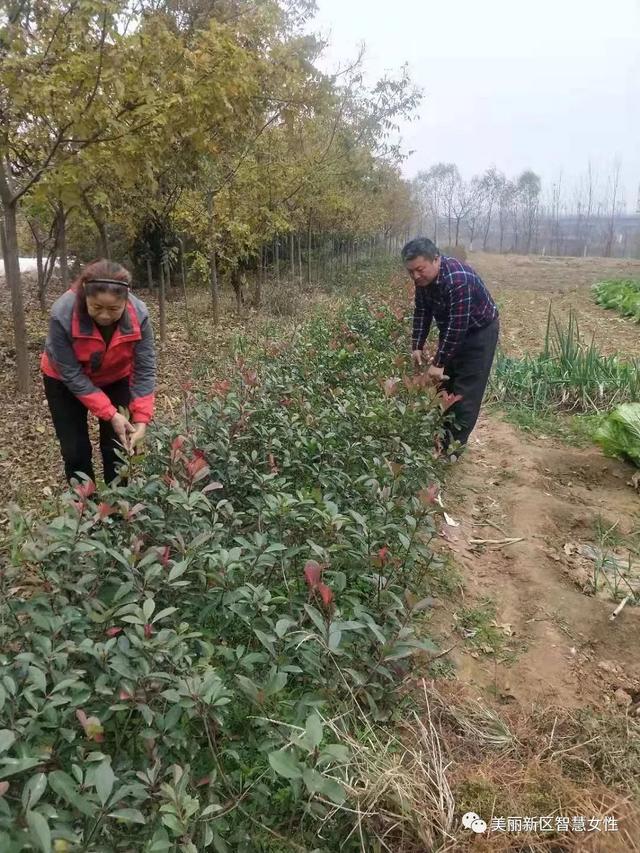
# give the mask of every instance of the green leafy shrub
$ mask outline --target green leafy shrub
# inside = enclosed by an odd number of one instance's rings
[[[620,312],[623,316],[630,317],[640,321],[640,281],[627,279],[628,280],[607,280],[595,284],[592,289],[596,301],[605,308],[614,309]]]
[[[370,311],[358,303],[333,323],[317,319],[288,344],[271,344],[261,353],[249,346],[232,379],[214,383],[207,398],[189,399],[183,431],[160,425],[151,436],[145,461],[132,461],[127,486],[96,496],[87,482],[63,498],[59,515],[48,521],[16,515],[10,564],[1,576],[0,633],[0,849],[4,851],[249,851],[287,849],[296,837],[307,850],[359,849],[359,840],[349,846],[348,811],[334,809],[343,799],[348,748],[335,736],[336,720],[346,729],[352,708],[364,710],[372,722],[391,720],[404,701],[396,688],[412,659],[435,648],[418,630],[438,560],[428,546],[434,531],[433,443],[447,405],[418,377],[397,377],[399,348],[405,346],[403,326],[389,309]]]

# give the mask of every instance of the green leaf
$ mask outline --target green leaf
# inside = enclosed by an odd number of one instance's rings
[[[33,685],[35,689],[43,693],[46,693],[46,676],[39,668],[32,666],[28,667],[29,680]]]
[[[46,819],[39,812],[27,811],[26,818],[32,838],[38,843],[40,850],[44,853],[51,853],[51,833]]]
[[[2,729],[0,732],[0,753],[6,752],[12,746],[16,739],[16,735],[13,731],[6,729]]]
[[[268,759],[271,766],[277,774],[288,779],[298,779],[302,778],[302,767],[291,752],[283,749],[269,754]]]
[[[155,609],[155,603],[153,599],[147,598],[143,604],[143,615],[148,623]]]
[[[316,748],[321,744],[323,736],[323,728],[321,720],[317,714],[312,712],[307,718],[305,726],[305,744],[312,750]]]
[[[266,634],[258,629],[254,629],[254,633],[259,640],[271,654],[275,657],[276,655],[274,646],[274,642],[275,638],[271,636]]]
[[[42,759],[31,757],[30,758],[16,759],[3,759],[4,766],[0,770],[0,780],[16,774],[21,773],[34,767],[42,763]]]
[[[106,804],[113,789],[115,778],[110,761],[105,760],[99,765],[95,771],[94,781],[97,793],[100,801],[103,806]]]
[[[49,774],[48,781],[49,785],[53,791],[63,798],[69,804],[85,815],[91,817],[95,814],[96,806],[79,794],[76,784],[72,778],[68,774],[63,771],[54,771]]]
[[[131,808],[125,808],[111,812],[108,816],[121,821],[129,823],[146,824],[146,820],[143,814],[139,810]]]
[[[322,788],[324,777],[317,771],[311,768],[305,767],[303,774],[303,780],[310,794],[317,794]]]
[[[326,629],[325,623],[323,618],[319,611],[314,607],[306,603],[304,606],[307,613],[310,617],[316,626],[323,636]]]
[[[272,696],[284,689],[287,683],[288,675],[285,671],[280,671],[273,674],[265,686],[264,692],[266,696]]]
[[[323,794],[335,804],[340,805],[344,803],[346,799],[346,793],[342,785],[334,780],[324,777],[318,792]]]
[[[350,757],[350,749],[342,744],[327,744],[322,751],[322,757],[327,757],[341,763],[346,763]]]
[[[297,624],[295,620],[289,617],[285,617],[278,620],[275,626],[275,632],[278,638],[281,638],[285,635],[289,628]]]
[[[45,773],[37,773],[28,780],[23,789],[22,796],[22,804],[24,809],[28,811],[34,808],[37,804],[45,790],[47,785],[47,778]]]
[[[183,560],[183,561],[176,563],[169,572],[168,581],[171,582],[182,576],[188,568],[189,560]]]
[[[156,614],[151,623],[154,624],[166,617],[171,615],[177,611],[178,607],[169,607],[162,610]]]

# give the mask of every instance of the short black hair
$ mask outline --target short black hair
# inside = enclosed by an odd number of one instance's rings
[[[433,241],[425,237],[419,237],[412,240],[405,244],[401,252],[402,259],[405,263],[419,257],[424,257],[429,260],[433,261],[440,256],[440,251]]]

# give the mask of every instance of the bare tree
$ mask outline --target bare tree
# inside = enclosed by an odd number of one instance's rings
[[[495,167],[490,167],[481,178],[482,190],[481,198],[482,202],[483,228],[483,251],[487,250],[493,215],[496,208],[500,202],[500,197],[506,185],[506,178],[504,174],[498,171]]]
[[[518,196],[522,209],[522,218],[526,237],[525,252],[528,254],[531,250],[534,234],[537,227],[541,188],[541,181],[538,175],[531,170],[527,170],[520,175],[517,184]]]
[[[503,253],[507,227],[510,220],[514,220],[517,234],[517,187],[513,182],[506,180],[501,190],[498,201],[499,231],[499,252]]]
[[[619,199],[621,164],[617,157],[613,164],[611,175],[608,179],[607,193],[608,219],[604,250],[604,257],[611,257],[615,232],[616,219],[619,212],[620,197]]]

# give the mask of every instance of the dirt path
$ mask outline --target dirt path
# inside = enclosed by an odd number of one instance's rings
[[[496,694],[504,702],[555,704],[568,709],[589,705],[616,705],[616,691],[622,687],[635,704],[640,698],[640,608],[626,608],[613,624],[608,620],[615,606],[611,601],[586,595],[579,586],[587,579],[588,561],[575,556],[575,545],[595,541],[598,518],[624,535],[634,530],[640,498],[627,483],[633,471],[623,464],[603,457],[597,448],[574,449],[547,441],[533,441],[495,416],[484,416],[473,436],[467,456],[450,473],[447,498],[451,513],[461,526],[446,529],[452,540],[445,543],[463,575],[465,598],[462,610],[482,609],[487,598],[496,603],[496,625],[487,624],[488,631],[505,640],[496,654],[486,654],[476,643],[463,640],[452,654],[462,680]],[[465,631],[459,608],[448,612],[451,636],[460,640]],[[506,536],[524,540],[508,546],[473,546],[471,539],[502,539]]]

